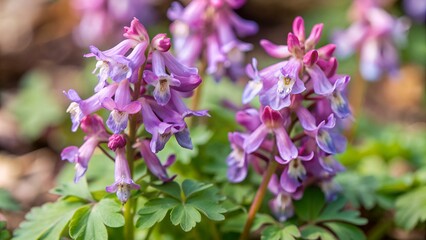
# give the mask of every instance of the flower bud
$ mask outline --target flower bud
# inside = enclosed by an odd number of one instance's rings
[[[145,28],[136,17],[131,21],[130,27],[124,27],[125,32],[123,35],[124,37],[135,40],[139,42],[149,41],[149,37],[147,32]]]
[[[318,52],[316,50],[312,50],[308,52],[307,52],[304,57],[303,60],[304,64],[308,66],[309,67],[313,66],[318,60]]]
[[[126,140],[124,136],[120,134],[113,134],[109,139],[108,144],[108,148],[109,148],[114,151],[118,148],[122,148],[125,147],[126,143]]]
[[[166,34],[162,33],[160,34],[158,34],[152,39],[152,43],[151,44],[153,48],[162,52],[166,52],[170,49],[171,45],[170,37],[169,39]]]

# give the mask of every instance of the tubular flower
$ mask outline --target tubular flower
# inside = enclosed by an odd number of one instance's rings
[[[267,174],[271,170],[270,166],[276,166],[268,186],[274,196],[269,203],[270,208],[274,216],[280,221],[284,221],[294,214],[292,201],[301,198],[304,190],[308,185],[317,184],[323,189],[328,199],[332,200],[339,188],[332,180],[334,176],[345,169],[332,155],[345,151],[346,145],[346,140],[340,132],[341,119],[351,117],[350,107],[346,99],[345,89],[351,77],[336,74],[338,65],[337,61],[333,54],[337,47],[331,43],[316,49],[323,29],[323,24],[315,24],[309,36],[305,35],[304,20],[298,16],[293,23],[293,32],[288,34],[287,45],[277,45],[267,40],[261,40],[261,44],[267,53],[273,57],[286,59],[263,69],[257,70],[257,61],[253,60],[251,65],[247,65],[246,72],[251,79],[243,92],[243,103],[247,104],[258,94],[261,105],[259,110],[247,106],[236,113],[236,121],[244,128],[244,132],[233,132],[228,135],[232,150],[227,159],[229,181],[235,183],[243,181],[248,175],[248,169],[252,166],[256,173],[266,176],[265,162],[268,167]]]
[[[385,74],[394,75],[398,73],[399,63],[399,58],[396,45],[399,45],[405,41],[406,33],[410,26],[408,20],[404,18],[396,18],[387,13],[380,5],[380,1],[374,0],[358,0],[353,3],[351,11],[352,25],[345,30],[337,30],[334,35],[333,40],[337,47],[336,54],[342,57],[347,57],[356,52],[360,53],[360,71],[362,76],[365,80],[372,81],[379,80]]]
[[[242,76],[244,72],[243,68],[244,52],[251,50],[252,46],[249,44],[241,42],[236,36],[243,37],[254,34],[258,31],[258,27],[256,23],[241,18],[232,10],[239,8],[245,4],[245,0],[241,1],[223,0],[193,0],[185,8],[177,2],[173,2],[168,11],[168,18],[174,22],[171,25],[170,30],[174,38],[174,46],[179,60],[190,66],[195,66],[197,60],[207,60],[207,73],[211,74],[217,82],[225,75],[234,80]]]
[[[81,147],[71,146],[64,149],[61,154],[62,159],[75,163],[76,167],[75,181],[79,180],[87,170],[89,160],[94,153],[96,147],[106,143],[111,150],[115,152],[115,182],[105,189],[109,192],[116,192],[118,197],[123,204],[129,200],[132,189],[140,189],[138,185],[131,179],[132,173],[129,164],[138,159],[126,160],[126,153],[135,152],[134,157],[142,157],[149,171],[163,181],[172,181],[175,176],[169,177],[165,169],[174,161],[175,157],[171,155],[164,166],[155,154],[163,149],[172,134],[183,148],[192,149],[192,143],[189,130],[185,121],[187,116],[209,116],[206,110],[194,111],[187,108],[182,98],[187,97],[198,87],[201,81],[197,68],[188,67],[170,53],[171,41],[164,33],[157,35],[151,40],[144,26],[135,18],[131,22],[129,27],[125,27],[123,35],[125,39],[109,50],[102,51],[94,46],[90,46],[90,52],[84,57],[95,57],[98,62],[93,73],[97,75],[98,79],[93,95],[86,99],[82,100],[74,89],[63,93],[72,101],[67,111],[71,114],[72,126],[72,131],[77,131],[79,126],[86,135],[85,141]],[[105,123],[99,115],[90,115],[102,109],[109,111],[109,116]],[[135,140],[136,130],[143,127],[148,133],[142,138]],[[105,125],[112,131],[112,137],[106,130]]]

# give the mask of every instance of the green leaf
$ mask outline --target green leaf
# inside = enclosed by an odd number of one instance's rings
[[[395,220],[397,224],[407,230],[411,230],[420,222],[426,222],[426,186],[422,186],[415,189],[399,197],[396,202],[396,213]]]
[[[0,210],[16,211],[20,209],[20,208],[19,204],[15,201],[7,190],[1,189],[0,190]]]
[[[186,180],[183,181],[182,185],[182,189],[185,196],[187,198],[191,197],[191,195],[204,190],[213,186],[212,184],[207,184],[201,183],[186,179]]]
[[[149,200],[145,205],[138,213],[140,216],[137,222],[137,227],[146,228],[152,227],[156,223],[162,221],[169,210],[171,210],[170,217],[172,224],[181,226],[182,230],[186,231],[190,231],[197,223],[201,221],[201,213],[211,220],[220,221],[224,219],[223,213],[226,211],[218,202],[224,199],[220,196],[219,197],[218,190],[212,186],[214,185],[199,183],[189,180],[185,180],[178,192],[176,188],[180,186],[176,183],[170,183],[163,185],[156,185],[154,187],[160,190],[164,190],[166,197]]]
[[[119,212],[121,211],[122,205],[113,199],[102,199],[96,206],[100,216],[102,219],[102,221],[106,226],[115,228],[119,227],[124,226],[125,222],[123,215]]]
[[[321,212],[320,216],[315,220],[318,221],[338,221],[345,222],[357,225],[363,225],[367,223],[367,219],[360,217],[360,213],[358,211],[354,210],[343,210],[343,206],[344,207],[346,203],[346,199],[342,198],[338,198],[338,199],[332,202],[328,203],[328,204],[325,209]]]
[[[151,227],[158,222],[162,221],[169,210],[175,207],[181,203],[177,200],[172,198],[166,197],[164,198],[159,198],[148,201],[145,205],[138,213],[140,216],[137,221],[136,226],[143,229]]]
[[[180,200],[181,198],[181,191],[180,187],[178,183],[173,181],[174,182],[169,182],[159,185],[153,185],[151,186],[170,196],[176,199]]]
[[[303,220],[308,221],[315,220],[318,216],[325,203],[325,199],[324,195],[320,189],[316,187],[312,187],[314,188],[307,188],[302,199],[294,202],[295,210],[298,217]]]
[[[302,235],[301,234],[298,228],[294,225],[286,225],[282,227],[281,227],[277,225],[273,225],[266,228],[262,231],[261,238],[263,240],[295,240],[295,239],[300,237]]]
[[[7,225],[6,222],[2,221],[0,221],[0,240],[9,240],[11,238],[11,234],[10,233],[7,229]]]
[[[313,225],[308,225],[301,230],[301,235],[303,239],[312,240],[337,240],[333,235],[333,234],[326,229],[322,227]]]
[[[258,213],[255,218],[253,222],[253,224],[250,230],[251,232],[256,231],[262,227],[263,225],[268,224],[276,224],[276,222],[274,218],[271,215],[267,214]]]
[[[346,198],[340,197],[333,201],[326,204],[324,200],[324,196],[319,188],[315,187],[312,187],[305,190],[305,193],[302,199],[294,202],[296,213],[300,219],[305,221],[308,225],[303,227],[302,232],[302,237],[305,239],[319,239],[326,240],[337,239],[333,236],[338,236],[338,239],[352,239],[350,238],[342,238],[339,236],[346,236],[350,234],[357,237],[360,233],[364,238],[362,231],[354,225],[362,225],[367,223],[367,219],[360,217],[360,213],[356,210],[344,209],[347,202]],[[328,224],[332,227],[324,228]]]
[[[64,111],[53,92],[51,80],[47,73],[39,70],[34,70],[24,76],[17,97],[7,107],[13,112],[17,119],[21,129],[21,134],[31,139],[37,139],[47,127],[53,124],[58,124],[64,116]]]
[[[14,240],[42,239],[45,240],[55,240],[59,239],[64,229],[78,208],[85,204],[78,201],[64,201],[66,200],[52,203],[45,204],[41,207],[34,208],[26,215],[26,219],[19,227],[14,233]]]
[[[218,189],[210,185],[208,189],[205,189],[205,184],[199,188],[204,188],[203,190],[197,191],[189,197],[187,197],[186,204],[194,206],[198,210],[200,211],[206,216],[210,219],[216,221],[221,221],[225,219],[224,215],[222,213],[226,213],[226,209],[221,206],[219,202],[224,200],[219,194]]]
[[[244,225],[247,219],[247,213],[241,213],[227,218],[224,222],[221,229],[222,232],[236,232],[240,233],[243,231]]]
[[[86,240],[107,239],[108,237],[107,230],[106,226],[113,227],[120,227],[124,225],[124,217],[119,212],[121,207],[118,203],[111,199],[102,199],[99,203],[92,205],[94,206],[88,205],[82,207],[76,211],[69,225],[69,233],[72,238],[78,240],[82,239]]]
[[[185,204],[181,204],[173,208],[173,209],[170,214],[170,218],[171,222],[175,225],[180,225],[182,229],[183,230],[187,232],[191,230],[196,224],[197,223],[201,221],[201,215],[193,206]]]
[[[373,208],[376,203],[377,199],[376,195],[376,191],[378,187],[378,183],[376,178],[372,176],[361,176],[355,173],[351,172],[347,172],[345,173],[341,173],[337,175],[335,179],[338,184],[342,186],[343,191],[343,195],[348,199],[355,208],[362,206],[368,210]]]
[[[90,201],[94,200],[88,188],[87,182],[85,177],[83,177],[78,183],[70,182],[57,184],[59,185],[52,190],[51,189],[51,193],[60,195],[64,197],[70,196],[74,196],[83,199]]]
[[[326,226],[332,230],[334,234],[339,238],[337,239],[354,240],[365,240],[366,238],[364,234],[360,229],[355,226],[345,223],[338,223],[335,222],[331,223],[325,223],[325,227]]]

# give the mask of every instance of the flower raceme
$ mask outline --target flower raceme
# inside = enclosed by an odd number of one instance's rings
[[[174,38],[174,46],[179,60],[190,66],[194,66],[198,60],[205,60],[207,63],[207,73],[212,75],[217,82],[224,76],[228,76],[233,80],[237,79],[244,74],[243,65],[244,53],[252,49],[251,44],[245,43],[238,40],[237,36],[242,37],[254,34],[258,31],[257,23],[240,18],[233,10],[241,7],[245,4],[246,0],[193,0],[184,8],[179,2],[174,2],[168,12],[168,18],[174,22],[170,25],[170,30]]]
[[[305,187],[313,183],[318,184],[331,199],[338,187],[332,187],[331,179],[344,168],[332,156],[342,152],[346,149],[346,140],[340,133],[340,121],[345,118],[351,118],[351,112],[345,94],[345,88],[351,77],[337,74],[337,61],[333,54],[336,48],[332,43],[318,48],[316,46],[320,39],[324,24],[316,24],[307,38],[303,18],[297,17],[293,23],[293,31],[287,35],[287,45],[277,45],[267,40],[261,40],[260,44],[270,56],[283,60],[263,69],[258,69],[257,60],[253,59],[251,64],[246,67],[246,72],[250,79],[244,90],[242,100],[245,105],[258,95],[261,104],[260,109],[246,108],[236,113],[236,120],[246,131],[229,133],[229,138],[232,150],[227,159],[228,169],[228,179],[232,182],[241,182],[247,177],[249,165],[253,166],[255,172],[263,175],[267,171],[265,165],[259,162],[275,162],[279,165],[271,176],[268,188],[275,196],[270,202],[271,211],[280,221],[284,221],[293,215],[292,199],[301,199]]]
[[[403,17],[398,19],[389,14],[381,6],[382,1],[374,0],[355,0],[351,10],[352,25],[345,30],[337,30],[333,36],[333,40],[338,47],[336,53],[338,56],[347,57],[355,52],[360,53],[360,73],[365,80],[372,81],[379,80],[385,74],[395,75],[398,73],[399,61],[397,45],[405,42],[406,33],[410,26],[408,19]]]
[[[175,58],[169,51],[171,40],[164,34],[157,34],[151,41],[144,26],[135,17],[129,27],[124,27],[124,35],[125,39],[109,50],[102,51],[94,46],[90,46],[90,52],[84,57],[94,57],[97,61],[94,73],[98,78],[98,83],[95,88],[92,97],[82,100],[74,89],[69,90],[63,93],[72,101],[67,111],[71,114],[72,126],[72,131],[76,131],[79,127],[86,133],[85,141],[81,147],[71,146],[64,149],[61,154],[61,158],[76,164],[76,182],[86,173],[90,159],[96,148],[106,143],[115,154],[115,182],[105,189],[109,192],[116,192],[119,199],[124,203],[128,201],[131,195],[130,190],[140,188],[132,179],[132,175],[126,153],[134,148],[139,151],[151,173],[162,181],[170,181],[175,177],[168,177],[166,167],[173,163],[174,157],[170,157],[163,166],[155,153],[162,150],[169,139],[174,135],[181,146],[191,150],[192,144],[188,128],[184,120],[187,116],[208,116],[207,111],[192,111],[185,106],[182,98],[190,96],[197,86],[201,83],[201,79],[196,68],[188,67]],[[110,113],[105,125],[102,118],[94,113],[104,108]],[[135,137],[136,131],[143,124],[148,133]],[[129,128],[130,123],[135,124],[136,128]]]

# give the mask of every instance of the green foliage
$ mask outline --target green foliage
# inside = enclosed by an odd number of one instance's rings
[[[74,239],[108,239],[108,228],[118,228],[124,226],[124,218],[121,212],[121,206],[116,199],[106,198],[108,194],[98,194],[89,190],[86,178],[82,178],[77,184],[73,183],[59,181],[60,185],[51,191],[62,196],[58,201],[52,203],[48,203],[38,208],[34,208],[27,214],[26,219],[15,232],[14,240],[22,239],[59,239],[63,236],[68,236]],[[100,199],[98,202],[94,200]]]
[[[283,227],[277,226],[270,226],[266,228],[262,231],[261,239],[264,240],[294,240],[302,236],[298,228],[294,225],[284,225]]]
[[[15,211],[19,210],[20,208],[19,204],[13,199],[9,192],[3,189],[0,189],[0,210]]]
[[[405,229],[410,230],[414,228],[418,223],[422,222],[426,222],[426,186],[422,186],[415,189],[399,197],[396,202],[396,216],[395,220],[397,224]]]
[[[347,173],[342,173],[336,176],[336,182],[340,184],[343,190],[343,194],[350,202],[355,208],[363,207],[367,209],[372,209],[375,205],[377,201],[377,197],[376,193],[378,186],[377,178],[373,176],[362,176],[358,174],[351,172],[345,172]]]
[[[294,202],[295,210],[297,215],[301,220],[308,221],[312,221],[316,219],[320,213],[320,212],[324,205],[325,201],[324,196],[321,190],[317,188],[313,188],[308,191],[305,192],[303,197],[301,200],[297,201]]]
[[[63,196],[64,197],[72,196],[83,199],[87,200],[92,201],[94,200],[88,188],[87,182],[85,177],[84,177],[77,183],[70,182],[62,183],[61,183],[51,191],[51,193]]]
[[[79,201],[67,200],[52,203],[48,203],[43,205],[44,206],[34,208],[26,215],[26,219],[14,233],[14,240],[42,239],[45,240],[55,240],[59,239],[67,225],[77,210],[85,204]]]
[[[344,198],[341,197],[334,201],[327,203],[321,190],[315,187],[307,188],[302,199],[294,202],[296,216],[306,223],[301,229],[301,234],[304,239],[321,239],[323,240],[336,239],[335,235],[339,239],[366,239],[362,231],[354,225],[363,225],[367,223],[367,220],[361,217],[359,211],[344,209],[347,202]]]
[[[176,182],[172,182],[161,185],[155,185],[154,187],[159,190],[165,196],[163,197],[149,200],[142,209],[138,212],[140,216],[137,222],[137,226],[141,228],[149,228],[158,222],[162,221],[170,210],[170,219],[173,225],[179,225],[186,233],[196,226],[201,220],[201,213],[211,220],[216,221],[224,220],[223,214],[226,210],[218,203],[223,200],[218,194],[218,190],[211,184],[206,184],[195,182],[191,180],[185,180],[180,187]]]
[[[9,240],[11,238],[11,234],[9,232],[6,227],[6,222],[2,221],[0,221],[0,240]]]
[[[34,140],[38,138],[48,126],[59,123],[64,115],[63,109],[59,103],[51,90],[51,80],[47,74],[36,69],[35,71],[31,72],[24,76],[20,90],[16,98],[8,107],[15,115],[20,125],[22,135]]]
[[[124,225],[124,218],[122,214],[118,213],[121,208],[120,204],[115,201],[111,199],[102,199],[99,203],[92,205],[87,205],[78,209],[75,213],[69,225],[69,233],[72,238],[77,240],[84,239],[107,239],[108,237],[107,230],[106,226],[111,227],[120,227]]]
[[[330,231],[322,227],[314,225],[308,225],[302,229],[301,232],[302,238],[308,240],[337,240]]]

